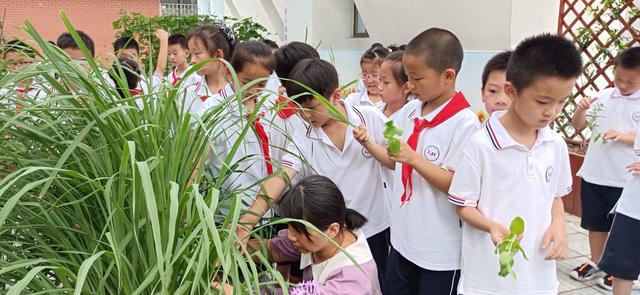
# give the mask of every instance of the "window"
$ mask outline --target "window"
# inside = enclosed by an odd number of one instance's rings
[[[355,4],[355,2],[353,8],[354,6],[353,29],[353,37],[356,38],[368,38],[369,36],[368,32]]]

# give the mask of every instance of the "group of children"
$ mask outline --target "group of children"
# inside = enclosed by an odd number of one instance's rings
[[[126,90],[133,96],[154,91],[156,85],[166,83],[180,90],[178,105],[185,111],[205,119],[214,112],[225,112],[226,120],[210,131],[212,141],[205,167],[215,177],[224,177],[224,189],[240,196],[244,210],[237,233],[251,251],[261,250],[248,234],[269,215],[303,219],[315,226],[319,232],[294,222],[266,242],[270,260],[279,263],[298,261],[302,280],[314,282],[321,294],[557,294],[556,260],[568,257],[562,199],[573,188],[567,145],[549,126],[567,103],[583,64],[575,44],[559,36],[544,34],[525,39],[513,51],[501,52],[488,62],[482,75],[481,97],[491,118],[481,123],[463,94],[455,89],[464,54],[460,40],[446,29],[432,28],[417,35],[405,46],[391,48],[375,45],[362,55],[360,91],[343,98],[335,66],[319,58],[317,50],[302,42],[291,42],[279,48],[269,40],[238,42],[230,29],[222,25],[202,25],[185,36],[156,32],[162,42],[153,80],[139,79],[139,47],[133,38],[120,38],[113,44],[119,67],[128,69]],[[640,180],[630,175],[640,173],[640,164],[633,151],[640,155],[640,140],[634,138],[640,114],[640,47],[624,50],[616,59],[615,88],[604,90],[596,99],[586,98],[579,103],[572,122],[578,130],[585,127],[589,118],[599,118],[594,134],[601,132],[605,141],[592,140],[582,170],[583,227],[591,231],[592,261],[575,269],[573,277],[583,280],[595,277],[600,268],[612,277],[614,294],[628,294],[640,271],[640,252],[633,246],[640,241],[640,202],[635,194],[640,188]],[[497,244],[510,233],[509,222],[518,215],[525,221],[526,229],[520,240],[528,261],[517,255],[513,267],[518,279],[498,277],[499,257],[493,253]],[[73,38],[66,32],[55,43],[73,59],[86,58]],[[384,134],[389,120],[402,131],[398,152],[389,152]],[[28,62],[15,56],[23,52],[9,48],[3,55],[17,71]],[[93,56],[95,47],[88,35],[78,32]],[[174,70],[164,75],[167,58]],[[608,214],[616,203],[615,218]],[[236,74],[235,81],[227,62]]]

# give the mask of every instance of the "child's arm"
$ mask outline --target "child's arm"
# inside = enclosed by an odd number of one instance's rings
[[[551,224],[544,235],[541,247],[543,249],[547,248],[553,241],[553,246],[547,253],[545,260],[563,259],[568,256],[568,245],[566,240],[565,227],[565,215],[563,203],[561,198],[556,197],[553,202],[551,213],[552,215],[552,220]]]
[[[269,209],[271,205],[278,202],[282,193],[286,188],[288,186],[289,180],[296,176],[298,172],[293,169],[286,167],[282,167],[284,175],[280,174],[274,175],[265,181],[262,187],[249,209],[247,213],[240,217],[237,232],[240,239],[244,241],[248,237],[249,233],[260,221],[264,215]]]
[[[485,217],[476,207],[468,206],[458,206],[456,209],[459,217],[466,223],[478,229],[486,232],[490,234],[493,243],[497,245],[503,238],[511,232],[507,227],[503,225],[493,221]]]
[[[373,140],[369,137],[365,125],[361,125],[353,130],[353,135],[356,140],[366,149],[368,150],[375,159],[388,169],[394,170],[396,162],[389,158],[386,148],[380,144],[372,141]]]
[[[389,155],[390,159],[396,162],[404,163],[410,165],[416,171],[428,182],[442,192],[448,193],[453,177],[453,173],[434,164],[426,159],[415,151],[405,142],[401,141],[400,146],[400,150],[396,156]]]
[[[160,40],[160,46],[158,54],[158,57],[154,73],[154,75],[158,75],[160,77],[164,77],[165,73],[165,70],[167,66],[168,46],[168,39],[169,35],[168,32],[162,29],[158,29],[155,33],[156,37]]]
[[[597,98],[584,97],[583,99],[579,101],[576,105],[576,109],[571,121],[573,125],[578,132],[586,128],[587,124],[586,112],[591,106],[591,105]]]

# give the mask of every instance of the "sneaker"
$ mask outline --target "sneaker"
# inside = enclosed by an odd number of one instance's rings
[[[599,286],[604,289],[610,291],[612,291],[612,286],[613,276],[611,275],[606,275],[604,277],[600,278],[599,277],[598,284]]]
[[[574,279],[582,282],[594,279],[602,274],[600,270],[597,265],[590,261],[588,261],[575,268],[571,271],[570,276]]]

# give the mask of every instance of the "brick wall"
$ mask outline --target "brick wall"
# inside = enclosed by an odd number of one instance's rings
[[[0,19],[6,7],[6,13],[4,27],[4,34],[7,40],[17,36],[23,38],[27,35],[18,28],[27,19],[31,21],[45,39],[55,41],[59,34],[66,31],[65,27],[58,12],[64,11],[76,29],[84,31],[91,36],[96,45],[96,54],[101,57],[111,53],[115,34],[111,23],[117,19],[121,10],[129,12],[138,12],[150,16],[160,14],[160,0],[0,0]]]

